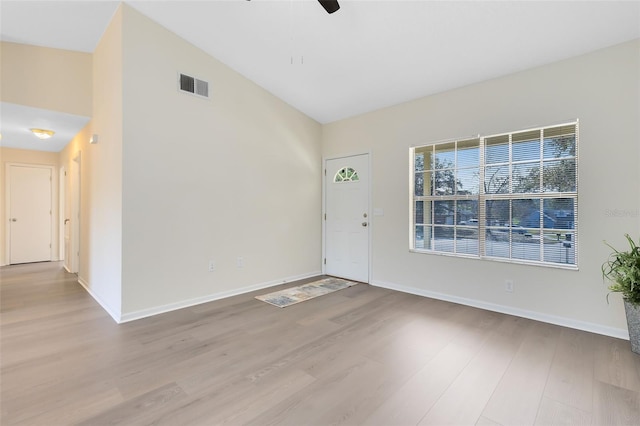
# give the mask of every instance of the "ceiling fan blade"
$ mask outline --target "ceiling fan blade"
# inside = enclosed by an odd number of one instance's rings
[[[329,14],[333,13],[339,9],[340,9],[340,7],[337,0],[318,0],[319,2],[323,7]]]

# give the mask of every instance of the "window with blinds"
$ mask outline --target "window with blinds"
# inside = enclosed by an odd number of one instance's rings
[[[448,254],[516,262],[577,268],[577,172],[578,122],[423,146],[411,148],[411,231],[410,247],[412,251]]]

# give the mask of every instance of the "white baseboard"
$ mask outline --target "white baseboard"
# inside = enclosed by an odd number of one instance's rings
[[[122,322],[121,321],[121,313],[114,310],[92,291],[87,281],[78,275],[78,281],[98,304],[100,304],[103,309],[118,323]]]
[[[232,290],[210,294],[205,296],[199,297],[178,302],[123,314],[117,322],[122,323],[140,319],[151,316],[197,305],[234,296],[286,283],[322,275],[320,271],[312,272],[286,278],[252,285]]]
[[[629,340],[628,330],[605,326],[598,324],[532,311],[471,299],[406,286],[375,280],[371,280],[371,285],[429,298],[441,300],[491,311],[525,318],[584,331],[590,332],[622,339]]]

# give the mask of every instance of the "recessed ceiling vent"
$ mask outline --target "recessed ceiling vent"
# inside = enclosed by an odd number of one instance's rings
[[[193,94],[205,98],[209,98],[209,89],[208,91],[209,84],[207,81],[201,80],[191,76],[185,74],[179,73],[179,90],[185,92]]]

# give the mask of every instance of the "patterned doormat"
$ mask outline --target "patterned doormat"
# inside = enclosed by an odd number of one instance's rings
[[[358,283],[336,278],[326,278],[317,281],[275,292],[255,297],[257,299],[282,308],[320,296],[356,285]]]

